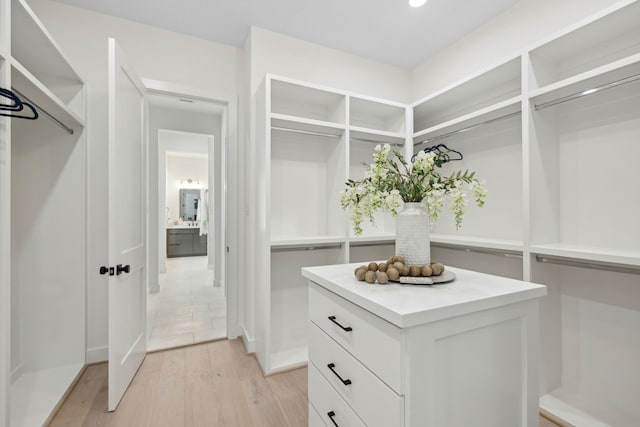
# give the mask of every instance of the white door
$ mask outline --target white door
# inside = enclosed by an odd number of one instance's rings
[[[108,116],[109,231],[109,265],[115,268],[115,274],[109,277],[109,299],[108,303],[109,337],[108,410],[115,410],[146,354],[146,222],[145,139],[144,125],[145,103],[143,85],[124,57],[123,53],[114,39],[109,39]]]

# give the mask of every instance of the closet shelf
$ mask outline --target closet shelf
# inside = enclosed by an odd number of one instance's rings
[[[571,95],[583,93],[601,86],[634,76],[640,76],[640,53],[638,53],[620,60],[601,66],[575,76],[570,77],[560,81],[529,92],[529,98],[534,105],[538,105],[552,102]]]
[[[431,244],[438,246],[443,245],[453,246],[462,250],[469,249],[485,249],[493,251],[493,252],[500,251],[510,254],[522,254],[523,248],[523,242],[518,240],[492,239],[468,236],[460,236],[444,234],[430,234]]]
[[[354,126],[350,126],[350,138],[357,141],[361,140],[365,142],[379,143],[383,144],[387,143],[392,144],[400,144],[404,145],[405,141],[405,135],[402,133],[384,131],[361,127]]]
[[[412,105],[414,117],[414,130],[423,130],[434,127],[439,123],[448,122],[460,117],[482,110],[493,105],[499,104],[522,94],[521,79],[521,57],[517,56],[502,62],[497,65],[483,70],[423,98]]]
[[[345,236],[315,236],[311,237],[303,237],[288,239],[277,239],[271,241],[271,250],[284,249],[294,249],[307,250],[315,248],[342,246],[346,241]]]
[[[345,133],[346,125],[329,122],[276,113],[271,113],[271,128],[278,128],[287,129],[295,131],[312,132],[331,135],[338,137]]]
[[[47,87],[32,74],[20,63],[14,58],[12,61],[12,86],[19,90],[25,96],[42,108],[58,120],[68,127],[77,129],[85,127],[85,122],[62,101]]]
[[[70,101],[83,87],[82,79],[72,66],[58,45],[44,26],[24,0],[11,1],[11,54],[20,64],[47,87],[56,88],[55,94],[66,103]]]
[[[559,389],[549,393],[545,394],[540,397],[540,405],[541,413],[549,415],[551,419],[556,419],[568,425],[586,427],[601,427],[617,425],[635,425],[636,420],[626,420],[622,419],[621,414],[613,411],[609,408],[605,408],[597,402],[580,402],[580,405],[570,403],[580,398],[573,393],[567,393]],[[591,414],[577,407],[588,407]]]
[[[540,255],[544,255],[582,261],[612,264],[620,266],[625,266],[640,267],[640,251],[636,251],[624,250],[601,248],[589,246],[574,245],[558,243],[553,243],[549,244],[532,245],[529,251],[533,254]]]
[[[462,116],[417,132],[413,134],[414,145],[419,144],[426,140],[432,139],[440,139],[442,135],[464,131],[469,128],[473,128],[487,122],[495,121],[503,117],[510,116],[521,111],[521,96],[517,96],[509,99]]]

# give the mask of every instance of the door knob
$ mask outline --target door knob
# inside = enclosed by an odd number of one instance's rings
[[[123,266],[122,264],[118,264],[116,267],[116,274],[119,275],[123,273],[123,272],[128,273],[130,272],[130,265],[127,265]]]

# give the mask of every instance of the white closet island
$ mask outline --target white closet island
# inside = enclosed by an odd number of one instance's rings
[[[392,284],[380,285],[357,281],[353,273],[358,264],[304,268],[302,273],[309,281],[309,409],[311,421],[316,415],[327,424],[363,426],[532,427],[538,426],[538,299],[546,294],[545,286],[459,269],[451,269],[457,276],[453,282],[434,286]]]
[[[86,140],[84,135],[85,95],[83,81],[74,70],[42,24],[23,0],[0,1],[0,87],[14,91],[22,100],[35,106],[40,116],[36,121],[0,117],[0,160],[2,209],[0,213],[1,253],[0,300],[2,316],[0,336],[7,337],[0,349],[3,354],[9,354],[10,360],[2,360],[0,392],[1,424],[15,427],[44,425],[85,365],[86,341]]]

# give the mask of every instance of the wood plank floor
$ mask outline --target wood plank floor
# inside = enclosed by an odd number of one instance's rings
[[[268,377],[263,376],[253,355],[247,355],[241,340],[222,340],[148,354],[119,406],[115,412],[107,412],[107,363],[89,366],[51,423],[53,427],[99,426],[120,427],[178,427],[204,426],[246,427],[275,426],[306,427],[308,423],[307,390],[307,369],[303,368]],[[539,427],[558,427],[541,417]]]
[[[115,412],[107,412],[107,364],[90,365],[49,426],[111,426],[134,427],[227,426],[232,427],[285,426],[298,427],[307,425],[307,369],[303,368],[264,378],[253,355],[247,355],[241,340],[223,340],[148,354],[140,369]]]

